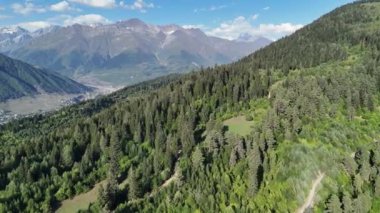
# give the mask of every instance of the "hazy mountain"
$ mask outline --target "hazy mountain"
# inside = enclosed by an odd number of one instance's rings
[[[42,69],[38,69],[30,65],[20,61],[12,59],[4,55],[0,54],[0,101],[4,101],[8,99],[18,98],[20,97],[45,93],[73,94],[85,92],[91,89],[82,85],[59,74],[48,71]]]
[[[12,27],[4,27],[0,28],[0,52],[4,53],[8,53],[25,45],[34,38],[44,35],[44,34],[53,32],[59,29],[61,27],[57,26],[53,26],[37,30],[33,32],[31,32],[23,28],[15,26],[10,26]]]
[[[28,41],[19,45],[13,45],[0,47],[1,51],[11,56],[35,65],[53,70],[74,78],[87,77],[92,77],[117,84],[127,84],[171,73],[184,72],[203,66],[228,63],[238,59],[262,47],[268,45],[271,41],[267,39],[261,39],[246,41],[232,41],[208,36],[199,29],[185,29],[176,25],[157,26],[148,24],[136,19],[132,19],[107,25],[87,26],[78,24],[66,27],[59,27],[38,33],[29,34]]]
[[[263,44],[270,42],[268,43],[272,42],[272,41],[264,37],[260,36],[254,36],[250,34],[246,33],[242,33],[244,34],[240,34],[240,35],[236,40],[236,41],[241,42],[248,42],[265,43]]]
[[[18,27],[3,27],[5,28],[0,28],[0,50],[3,52],[7,52],[19,47],[19,45],[30,40],[32,37],[28,31],[22,28]]]

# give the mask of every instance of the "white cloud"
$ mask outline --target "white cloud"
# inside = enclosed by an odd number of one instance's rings
[[[263,36],[275,40],[280,38],[286,35],[289,35],[304,26],[300,24],[285,23],[277,24],[261,24],[257,26],[252,25],[245,17],[239,16],[233,20],[224,22],[217,27],[206,32],[209,35],[223,38],[227,39],[232,40],[239,38],[239,36],[243,34],[247,34],[253,36]]]
[[[89,14],[85,15],[81,15],[76,17],[69,17],[63,21],[63,23],[66,27],[68,25],[79,24],[88,25],[101,24],[105,24],[110,23],[110,20],[100,15],[96,14]]]
[[[0,20],[11,18],[11,16],[5,15],[0,15]]]
[[[183,25],[182,27],[186,29],[206,29],[208,28],[204,25],[200,24],[196,25]]]
[[[60,25],[67,26],[75,24],[90,25],[101,24],[105,24],[110,23],[110,20],[109,20],[102,16],[97,14],[86,14],[88,15],[83,15],[75,17],[73,17],[69,15],[59,15],[48,19],[43,21],[25,22],[19,23],[14,25],[14,26],[18,26],[33,32],[33,31],[44,28],[56,25]]]
[[[145,13],[149,8],[153,8],[156,6],[152,3],[148,3],[143,0],[134,0],[136,1],[132,4],[127,4],[123,1],[120,1],[119,5],[122,7],[132,10],[138,10],[143,13]]]
[[[51,23],[44,21],[38,21],[34,22],[25,22],[17,24],[16,26],[18,26],[28,30],[32,32],[39,29],[44,28],[51,26]]]
[[[251,19],[253,20],[257,20],[259,16],[259,14],[255,14],[253,15],[252,15]]]
[[[50,6],[50,10],[54,11],[59,12],[67,11],[73,9],[69,6],[71,5],[66,1],[62,1],[55,4],[53,4]]]
[[[263,10],[269,10],[271,8],[268,6],[266,7],[264,7]]]
[[[116,6],[116,4],[115,0],[68,0],[71,2],[77,3],[93,7],[104,8],[112,8]]]
[[[42,13],[46,12],[46,9],[40,6],[35,5],[31,2],[30,1],[26,1],[24,4],[16,3],[11,6],[15,14],[16,13],[26,15],[32,13]]]
[[[221,5],[217,6],[212,6],[208,8],[202,8],[194,9],[194,13],[203,12],[205,12],[210,11],[210,12],[219,10],[223,9],[227,7],[226,5]]]
[[[209,9],[209,11],[214,11],[223,9],[227,7],[226,5],[222,5],[218,6],[211,6]]]
[[[71,15],[63,14],[59,15],[58,15],[50,18],[45,21],[47,21],[53,25],[63,25],[63,24],[65,20],[73,18]]]

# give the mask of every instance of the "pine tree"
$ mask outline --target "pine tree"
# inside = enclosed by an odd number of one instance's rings
[[[259,186],[259,170],[262,165],[261,155],[260,152],[259,147],[255,144],[253,144],[251,149],[248,153],[248,157],[247,155],[248,160],[248,164],[249,168],[248,172],[249,176],[248,175],[249,181],[249,187],[248,185],[249,194],[252,196],[254,196],[258,190]]]
[[[380,197],[380,176],[378,175],[377,175],[375,180],[374,187],[374,193],[375,197]]]
[[[53,206],[55,199],[54,201],[54,196],[52,195],[50,190],[48,189],[47,188],[45,195],[45,199],[42,205],[42,209],[44,213],[49,213],[53,212]]]
[[[103,184],[100,184],[100,188],[99,188],[97,200],[101,208],[104,208],[108,203],[110,199],[108,194],[106,192],[103,186]]]
[[[203,154],[201,149],[197,146],[194,151],[191,158],[193,166],[196,170],[203,169],[203,165],[204,159]]]
[[[230,158],[229,163],[230,167],[232,167],[236,165],[238,158],[237,159],[237,154],[235,149],[233,149],[230,154]]]
[[[374,100],[373,102],[373,98],[370,94],[368,98],[368,102],[367,106],[368,110],[373,111],[374,111],[375,107]]]
[[[183,125],[182,129],[181,127],[181,141],[182,147],[184,154],[188,155],[190,154],[192,149],[195,144],[195,140],[193,130],[193,128],[190,122],[185,122]]]
[[[213,153],[218,153],[219,149],[218,133],[214,130],[211,130],[207,135],[205,141],[207,148],[208,153],[215,154]]]
[[[339,198],[337,195],[333,194],[330,198],[328,202],[327,207],[328,212],[335,213],[340,213],[342,212],[341,205]]]
[[[344,164],[345,168],[348,173],[348,174],[352,175],[352,176],[356,174],[357,166],[356,162],[355,161],[351,156],[347,156],[344,160]]]
[[[134,170],[133,167],[131,167],[128,173],[128,187],[129,185],[128,192],[128,200],[134,200],[140,197],[140,190],[139,183],[138,183],[136,175]]]
[[[355,115],[355,109],[351,106],[349,106],[347,110],[347,119],[351,121],[352,121]]]
[[[154,154],[153,159],[154,157],[153,165],[155,174],[159,174],[159,172],[161,172],[163,167],[162,162],[162,157],[160,153],[158,152],[160,151],[155,151]]]
[[[265,131],[265,137],[267,150],[268,148],[269,150],[273,148],[275,146],[276,142],[275,137],[273,131],[274,130],[272,130],[268,128]]]
[[[161,125],[162,124],[158,124],[156,129],[155,142],[155,149],[158,151],[163,152],[165,149],[165,143],[166,137]]]
[[[122,144],[118,133],[116,131],[112,131],[110,142],[110,152],[109,154],[114,157],[116,158],[114,159],[118,161],[123,154]]]
[[[354,204],[354,212],[369,212],[371,208],[371,196],[367,193],[361,193],[363,194],[359,194],[357,198],[355,199]]]
[[[354,184],[353,184],[354,186],[356,195],[360,194],[362,193],[362,189],[363,181],[360,175],[358,174],[357,173],[354,177]]]
[[[143,138],[142,133],[142,128],[143,130],[141,122],[138,122],[136,126],[136,128],[134,132],[134,141],[138,142],[142,142]]]
[[[235,148],[238,154],[239,159],[241,159],[245,158],[245,154],[246,152],[244,144],[244,139],[240,138],[237,138],[238,140]]]
[[[376,141],[375,144],[375,148],[373,152],[372,160],[374,164],[374,166],[379,167],[380,167],[380,142],[378,141]]]
[[[214,129],[214,128],[216,124],[216,122],[214,114],[212,114],[211,113],[210,118],[206,125],[206,130],[209,132]]]
[[[105,136],[102,132],[99,143],[100,145],[100,147],[103,153],[106,153],[109,145],[109,141],[107,137],[108,136]]]
[[[359,91],[355,91],[352,96],[352,104],[355,109],[359,109],[360,107],[360,96]],[[349,101],[350,100],[347,100],[347,104],[350,104]]]
[[[74,158],[73,143],[71,143],[67,145],[63,148],[62,157],[62,159],[65,166],[70,167],[71,167],[74,162]]]
[[[115,207],[118,193],[119,193],[118,181],[119,169],[119,165],[118,158],[117,154],[114,154],[110,153],[109,160],[109,167],[108,171],[107,184],[105,190],[104,189],[107,198],[106,201],[107,201],[105,207],[109,210],[113,210]]]
[[[344,192],[343,195],[342,201],[343,207],[343,212],[346,213],[352,213],[353,210],[351,197],[349,193],[348,192]]]
[[[360,174],[363,180],[365,181],[369,181],[369,177],[371,172],[370,164],[369,159],[370,161],[369,151],[366,149],[364,148],[360,150],[360,165],[361,163],[360,170]]]
[[[293,131],[298,134],[301,131],[302,127],[302,122],[298,115],[298,113],[299,113],[297,108],[294,108],[293,111],[292,117]]]
[[[109,211],[113,210],[115,208],[117,195],[118,191],[118,188],[117,183],[115,186],[115,181],[113,180],[108,180],[107,184],[104,191],[103,196],[107,197],[105,201],[107,201],[104,208]]]

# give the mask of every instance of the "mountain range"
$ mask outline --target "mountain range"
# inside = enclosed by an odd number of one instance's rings
[[[91,91],[92,89],[76,82],[57,73],[43,69],[40,69],[33,66],[17,60],[15,60],[4,55],[0,54],[0,102],[25,96],[31,96],[46,93],[73,94],[77,94]]]
[[[216,64],[223,64],[231,62],[249,54],[271,43],[268,39],[261,37],[254,38],[245,36],[238,40],[234,41],[208,36],[199,29],[188,29],[175,25],[158,26],[145,23],[137,18],[111,24],[90,26],[77,24],[65,27],[55,26],[39,30],[32,33],[18,27],[0,29],[0,52],[34,65],[58,72],[69,77],[84,81],[91,79],[101,80],[116,85],[125,85],[172,73],[183,73],[205,66],[212,66]]]

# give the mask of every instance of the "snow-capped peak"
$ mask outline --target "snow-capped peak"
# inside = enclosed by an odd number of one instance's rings
[[[163,33],[167,35],[171,35],[172,34],[178,30],[184,29],[176,25],[165,25],[163,26],[159,26],[159,28]]]
[[[7,27],[4,27],[0,28],[0,34],[14,34],[27,33],[28,31],[18,26],[11,26]]]

